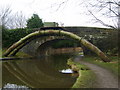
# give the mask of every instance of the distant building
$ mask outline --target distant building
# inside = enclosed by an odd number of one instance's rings
[[[44,27],[58,27],[58,23],[54,22],[44,22]]]

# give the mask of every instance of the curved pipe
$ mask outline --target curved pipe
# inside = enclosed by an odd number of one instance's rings
[[[9,48],[8,49],[4,54],[3,56],[6,56],[11,55],[9,54],[22,44],[26,42],[26,41],[31,39],[32,38],[36,38],[40,36],[57,36],[55,35],[60,36],[65,36],[73,39],[79,41],[82,45],[86,47],[97,54],[104,62],[109,62],[110,60],[102,51],[92,44],[86,40],[81,37],[78,36],[72,33],[66,31],[58,30],[44,30],[40,31],[37,31],[30,34],[26,36],[14,44]]]

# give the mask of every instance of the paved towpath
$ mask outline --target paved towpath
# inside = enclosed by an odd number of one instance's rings
[[[97,79],[97,88],[118,88],[118,77],[115,77],[115,75],[113,75],[110,71],[106,70],[106,69],[94,64],[87,62],[86,62],[79,57],[75,58],[75,61],[80,62],[80,63],[85,65],[89,67],[96,75]]]

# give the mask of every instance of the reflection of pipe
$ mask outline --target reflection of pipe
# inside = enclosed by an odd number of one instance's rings
[[[39,71],[42,71],[42,73],[44,73],[45,74],[45,78],[47,76],[49,82],[50,79],[52,82],[50,82],[51,83],[53,82],[53,85],[57,86],[56,85],[59,85],[59,88],[61,84],[63,87],[69,88],[70,86],[72,86],[74,83],[69,82],[70,80],[69,80],[70,76],[68,77],[68,76],[65,76],[60,73],[50,66],[51,64],[46,64],[46,62],[43,61],[41,65],[39,63],[35,63],[35,66],[37,67]],[[47,72],[44,68],[49,68]],[[55,81],[57,81],[56,83],[54,83]],[[64,83],[64,85],[63,84]],[[64,86],[64,85],[66,85]],[[72,80],[72,79],[71,80]],[[73,81],[72,81],[73,82]],[[59,82],[59,83],[58,83]],[[57,87],[58,87],[58,86]]]
[[[32,88],[39,87],[40,84],[42,86],[43,81],[44,82],[43,80],[41,84],[39,81],[38,81],[29,76],[16,65],[18,64],[14,63],[14,64],[6,62],[8,64],[6,65],[10,67],[6,68],[10,71],[12,71],[13,76],[14,75],[21,81],[25,84]],[[7,68],[12,68],[10,69]],[[45,76],[45,75],[44,74],[44,76]],[[45,81],[45,83],[46,83],[46,82]]]
[[[45,81],[46,82],[42,81],[38,82],[40,81],[33,79],[30,75],[29,77],[29,72],[27,76],[27,73],[26,73],[22,70],[20,68],[17,64],[16,62],[11,62],[13,63],[7,62],[6,62],[2,65],[4,65],[6,69],[9,69],[7,70],[11,72],[9,73],[11,73],[21,81],[28,86],[33,88],[34,87],[39,87],[40,84],[41,86],[45,84],[49,84],[48,85],[52,82],[47,82]],[[45,78],[49,79],[47,80],[52,80],[54,84],[54,81],[55,80],[60,82],[58,83],[55,83],[55,85],[58,85],[59,87],[59,83],[63,83],[64,83],[64,78],[62,82],[61,78],[58,78],[60,79],[53,77],[55,76],[50,76],[45,74],[42,72],[41,71],[40,69],[40,73],[42,73]]]
[[[42,73],[43,73],[51,78],[54,78],[55,79],[55,78],[58,79],[59,77],[56,78],[56,75],[55,75],[57,71],[53,68],[51,66],[52,65],[49,59],[49,62],[45,62],[45,60],[42,61],[41,65],[40,63],[35,63],[35,66],[39,69],[39,71],[42,71]],[[49,69],[47,69],[48,71],[45,70],[45,68],[49,68]],[[57,74],[57,77],[59,73]],[[52,72],[50,73],[50,72]],[[52,73],[52,75],[51,74]],[[50,59],[50,58],[49,58]],[[49,64],[48,64],[49,63]],[[54,76],[53,76],[54,75]]]
[[[8,62],[5,62],[4,65],[6,69],[16,77],[25,84],[33,88],[35,87],[29,82],[28,83],[28,79],[27,81],[18,71],[17,73],[17,69],[16,71]]]
[[[29,76],[23,71],[20,69],[16,63],[12,64],[12,63],[5,62],[5,67],[16,77],[25,84],[32,88],[37,87],[39,87],[40,84],[42,87],[42,83],[47,83],[43,81],[42,82],[41,84],[39,81],[38,81]],[[46,77],[45,73],[44,76]],[[48,77],[51,78],[53,77]],[[53,78],[53,80],[54,80],[54,79]]]
[[[59,56],[58,57],[54,57],[54,58],[48,57],[46,58],[46,60],[39,61],[43,63],[34,63],[36,67],[41,71],[46,74],[45,75],[48,75],[50,76],[58,79],[62,79],[62,77],[61,77],[61,73],[58,72],[58,70],[60,70],[60,68],[57,70],[55,68],[58,68],[56,66],[62,66],[62,68],[68,68],[68,67],[63,67],[63,66],[65,66],[66,64],[63,64],[63,63],[61,65],[60,60],[62,62],[64,61],[64,63],[66,63],[66,61],[67,59],[62,57],[62,58],[61,57],[60,58],[56,60],[56,58],[58,58]],[[55,65],[52,64],[57,63]],[[49,69],[45,69],[45,68],[49,68]],[[55,60],[58,62],[55,62]],[[52,67],[52,66],[55,66],[55,67]],[[46,60],[48,60],[47,62]],[[65,78],[64,81],[65,81]],[[66,56],[66,55],[65,55]],[[70,55],[69,56],[70,56]],[[61,60],[62,59],[62,60]],[[63,60],[64,59],[64,60]],[[66,59],[66,60],[65,59]]]

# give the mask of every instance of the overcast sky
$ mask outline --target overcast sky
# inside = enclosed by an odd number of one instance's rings
[[[60,7],[59,8],[59,4],[64,0],[0,0],[1,3],[0,4],[1,7],[5,7],[10,6],[12,10],[12,13],[14,13],[22,11],[22,12],[25,16],[26,18],[30,18],[33,13],[38,14],[41,19],[45,22],[58,22],[60,25],[60,23],[64,23],[64,26],[89,26],[94,27],[92,26],[97,27],[103,27],[103,26],[99,24],[91,23],[91,18],[93,18],[88,15],[83,14],[86,9],[82,5],[78,5],[81,3],[80,0],[68,0],[70,1],[64,4]]]

